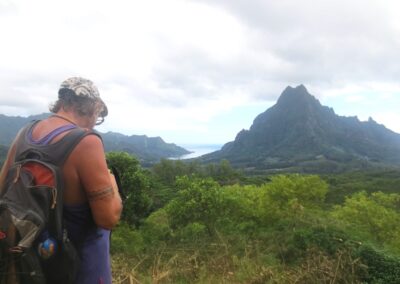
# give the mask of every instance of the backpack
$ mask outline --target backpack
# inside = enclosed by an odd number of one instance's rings
[[[62,173],[62,168],[69,155],[82,138],[89,134],[100,135],[91,131],[87,131],[72,125],[68,126],[47,138],[49,143],[56,135],[68,130],[72,130],[58,141],[48,145],[35,144],[27,138],[38,121],[34,121],[21,131],[16,141],[16,152],[13,165],[8,170],[0,197],[0,284],[7,283],[30,283],[34,284],[55,283],[59,284],[66,283],[73,283],[79,267],[79,257],[75,248],[68,237],[68,233],[63,225],[63,199],[64,183]]]

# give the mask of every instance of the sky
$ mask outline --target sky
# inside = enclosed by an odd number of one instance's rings
[[[97,86],[110,111],[106,121],[98,130],[119,132],[128,135],[161,136],[166,142],[180,145],[199,144],[223,144],[233,140],[240,130],[249,129],[255,117],[273,105],[286,87],[303,84],[322,104],[332,107],[339,116],[356,116],[363,121],[371,118],[400,134],[400,16],[400,2],[387,0],[282,0],[278,1],[266,0],[112,0],[0,0],[0,114],[25,116],[47,112],[49,104],[55,101],[60,83],[68,77],[81,76],[92,80]]]

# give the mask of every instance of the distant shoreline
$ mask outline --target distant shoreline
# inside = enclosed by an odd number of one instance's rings
[[[215,144],[195,145],[188,144],[184,145],[179,145],[182,147],[191,152],[191,153],[176,157],[170,159],[178,160],[182,160],[186,159],[195,158],[221,149],[223,145],[221,144]]]

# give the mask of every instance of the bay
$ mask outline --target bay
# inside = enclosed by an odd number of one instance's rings
[[[188,144],[186,145],[179,145],[181,146],[189,151],[193,152],[192,153],[186,154],[174,159],[187,159],[199,157],[208,153],[214,152],[215,151],[220,150],[223,145],[217,144],[206,144],[200,145],[192,144]]]

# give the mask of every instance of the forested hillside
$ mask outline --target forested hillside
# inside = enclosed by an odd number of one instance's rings
[[[394,170],[390,172],[381,171],[357,172],[336,175],[328,174],[323,176],[294,174],[247,176],[231,167],[225,159],[217,164],[201,165],[195,162],[188,162],[163,160],[149,169],[142,169],[137,160],[125,153],[108,153],[108,160],[121,170],[123,186],[128,196],[125,205],[121,224],[113,231],[112,242],[113,271],[116,283],[127,281],[131,283],[399,283],[400,275],[400,197],[399,190],[400,172]]]

